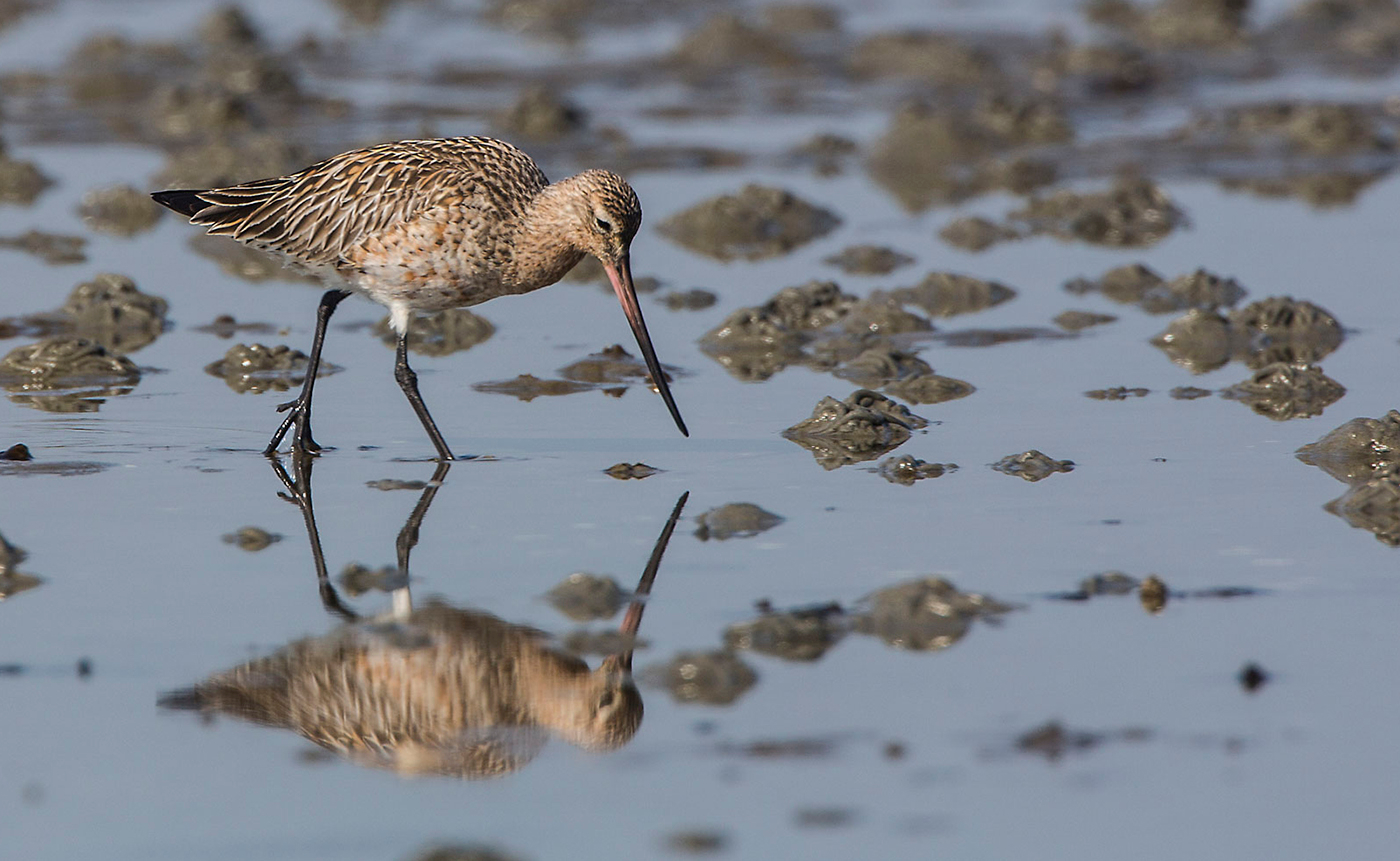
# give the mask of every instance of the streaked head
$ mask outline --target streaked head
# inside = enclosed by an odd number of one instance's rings
[[[610,263],[615,265],[629,254],[630,245],[640,226],[642,217],[640,202],[631,185],[623,178],[609,171],[588,170],[569,180],[575,189],[573,210],[576,221],[573,239],[580,248],[598,259],[606,266]]]
[[[608,171],[588,170],[558,184],[567,188],[568,223],[565,229],[570,240],[581,250],[595,257],[601,262],[616,293],[642,353],[653,381],[681,433],[688,437],[688,431],[673,398],[648,333],[636,295],[630,265],[630,245],[641,223],[641,206],[635,191],[625,179]]]

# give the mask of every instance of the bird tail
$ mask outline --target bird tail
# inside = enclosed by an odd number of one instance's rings
[[[204,192],[199,190],[169,190],[150,193],[151,197],[159,204],[191,219],[211,204],[200,196]]]

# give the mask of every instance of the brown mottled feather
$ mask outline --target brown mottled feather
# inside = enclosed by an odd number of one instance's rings
[[[548,181],[533,160],[510,144],[489,138],[463,137],[450,139],[398,141],[338,155],[289,176],[258,180],[230,187],[197,192],[198,197],[210,204],[191,218],[191,223],[207,226],[209,234],[226,236],[276,252],[309,267],[344,265],[347,253],[363,240],[438,204],[446,196],[465,193],[483,198],[494,208],[516,216]]]

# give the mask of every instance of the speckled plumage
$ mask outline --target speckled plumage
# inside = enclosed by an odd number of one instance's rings
[[[192,193],[206,205],[189,219],[213,235],[223,235],[276,254],[290,264],[351,287],[398,312],[439,310],[479,304],[497,296],[530,292],[558,281],[586,252],[570,242],[569,217],[593,219],[593,212],[577,212],[580,204],[595,196],[620,218],[630,240],[640,222],[640,204],[626,180],[604,171],[588,171],[552,187],[531,157],[509,143],[479,136],[446,139],[397,141],[338,155],[291,175]]]
[[[552,184],[529,156],[509,143],[481,136],[392,142],[337,155],[288,176],[262,179],[224,188],[157,192],[152,197],[216,235],[226,236],[277,255],[292,266],[317,274],[335,290],[358,292],[389,308],[392,324],[402,339],[395,374],[443,459],[452,455],[423,405],[402,344],[411,314],[480,304],[500,296],[527,293],[557,282],[588,253],[603,262],[658,387],[680,431],[688,435],[656,360],[632,286],[629,246],[641,223],[641,206],[627,181],[608,171],[590,170]],[[318,450],[308,431],[312,372],[300,398],[285,407],[291,411],[267,449],[273,451],[289,428],[296,425],[293,447]],[[325,325],[340,297],[324,296],[312,358],[316,365]]]
[[[325,637],[297,641],[273,654],[217,674],[195,687],[167,694],[161,701],[168,707],[229,714],[259,724],[290,729],[320,745],[368,765],[475,778],[512,772],[532,760],[552,734],[592,751],[612,749],[629,742],[641,722],[642,702],[630,677],[615,658],[591,671],[582,660],[553,650],[545,634],[529,627],[509,624],[489,614],[433,603],[393,622],[355,622]]]

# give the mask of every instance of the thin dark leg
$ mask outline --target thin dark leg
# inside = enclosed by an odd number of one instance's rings
[[[409,555],[412,549],[418,542],[420,527],[429,507],[441,486],[451,466],[450,460],[439,461],[436,469],[407,520],[397,536],[396,545],[396,558],[399,574],[406,580],[408,575]]]
[[[324,293],[317,310],[317,322],[306,375],[301,392],[294,400],[278,405],[278,412],[288,412],[263,453],[269,455],[274,454],[287,432],[295,425],[296,429],[291,444],[293,449],[310,453],[320,452],[321,448],[313,439],[310,426],[312,393],[319,368],[323,343],[328,322],[340,302],[351,294],[346,291],[333,289]]]
[[[408,399],[435,447],[440,460],[451,461],[454,457],[445,440],[435,424],[418,390],[416,373],[409,366],[407,358],[407,337],[405,333],[399,337],[395,368],[395,378]]]
[[[287,490],[281,497],[295,503],[302,513],[311,549],[321,600],[327,611],[344,619],[354,621],[359,615],[343,604],[329,578],[321,541],[315,519],[311,490],[311,471],[314,460],[307,452],[293,451],[291,455],[294,475],[289,475],[277,457],[270,458],[277,476]]]

